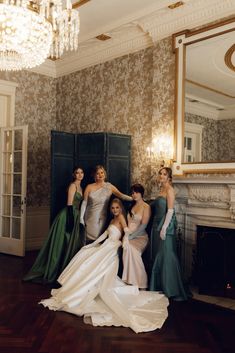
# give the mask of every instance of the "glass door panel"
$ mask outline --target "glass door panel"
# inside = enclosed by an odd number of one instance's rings
[[[12,216],[21,217],[21,205],[22,201],[21,200],[21,196],[13,196],[12,201]]]
[[[3,152],[12,152],[13,150],[13,140],[12,135],[13,137],[13,131],[10,131],[8,130],[3,133]]]
[[[7,195],[3,195],[2,198],[2,212],[3,216],[10,216],[11,214],[11,197]]]
[[[22,176],[23,175],[19,174],[14,173],[13,176],[13,194],[19,195],[21,194],[22,182]]]
[[[23,141],[23,136],[22,131],[17,131],[17,129],[14,133],[14,149],[15,151],[19,150],[22,151]]]
[[[12,171],[12,153],[10,152],[4,152],[3,155],[4,157],[3,158],[4,162],[3,167],[3,172],[7,173],[11,173]]]
[[[2,217],[2,232],[1,236],[4,237],[10,238],[10,217]]]
[[[0,251],[6,253],[15,255],[24,256],[25,232],[26,200],[27,147],[27,126],[23,127],[1,128],[1,138],[0,136],[1,148],[0,152],[1,161],[0,188],[1,192],[0,213]]]
[[[14,172],[16,172],[21,173],[22,171],[22,151],[14,151],[13,158],[14,168]]]
[[[9,174],[3,174],[3,179],[2,177],[3,181],[2,181],[3,183],[3,195],[6,194],[11,194],[12,188],[12,174],[8,173]]]
[[[16,239],[20,239],[21,222],[21,219],[19,218],[12,217],[12,238]]]

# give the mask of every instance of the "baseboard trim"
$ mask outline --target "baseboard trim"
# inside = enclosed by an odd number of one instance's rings
[[[45,206],[43,207],[27,207],[26,220],[26,234],[25,245],[26,243],[25,249],[26,251],[31,250],[36,250],[40,248],[41,248],[43,242],[48,233],[49,229],[50,212],[50,208]]]

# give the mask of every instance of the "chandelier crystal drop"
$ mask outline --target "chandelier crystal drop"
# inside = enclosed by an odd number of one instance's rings
[[[78,46],[78,37],[80,25],[79,22],[79,15],[78,11],[72,9],[71,0],[67,0],[65,7],[62,0],[34,0],[30,1],[26,0],[0,0],[0,70],[18,70],[32,68],[43,63],[48,57],[57,58],[61,57],[65,50],[77,50]]]

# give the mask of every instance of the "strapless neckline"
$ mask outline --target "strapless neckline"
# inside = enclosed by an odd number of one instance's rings
[[[166,196],[160,195],[156,197],[158,198],[162,198],[166,200],[168,198],[164,197]]]
[[[120,229],[116,226],[114,224],[110,224],[108,228],[113,227],[117,230],[120,232],[118,233],[121,233]]]

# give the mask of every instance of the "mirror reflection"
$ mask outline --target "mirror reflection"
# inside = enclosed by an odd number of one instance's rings
[[[185,100],[183,160],[185,163],[212,162],[230,162],[235,161],[235,43],[235,36],[234,32],[230,32],[191,44],[186,47]]]

